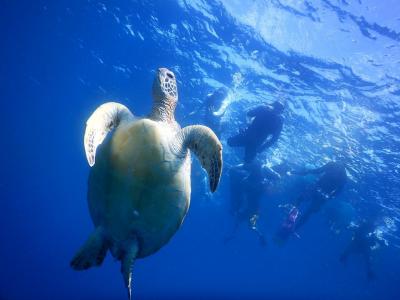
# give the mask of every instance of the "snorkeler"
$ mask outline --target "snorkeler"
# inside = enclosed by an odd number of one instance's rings
[[[358,254],[363,256],[366,264],[367,279],[374,279],[375,275],[372,269],[372,252],[374,248],[376,248],[379,243],[377,236],[374,234],[375,228],[374,223],[370,220],[364,219],[358,227],[354,230],[352,238],[350,242],[343,253],[341,254],[339,259],[342,264],[346,263],[347,259],[350,254]]]
[[[347,176],[345,167],[342,163],[334,162],[330,162],[319,168],[307,170],[304,171],[292,172],[292,174],[305,176],[310,174],[321,175],[317,182],[298,198],[295,203],[295,207],[299,207],[303,202],[309,200],[310,204],[308,208],[300,217],[296,225],[296,229],[297,229],[304,225],[311,215],[317,212],[319,212],[322,207],[327,201],[336,197],[342,190],[347,180]]]
[[[261,198],[265,195],[272,182],[279,179],[280,175],[273,170],[262,166],[260,162],[256,160],[251,163],[237,166],[232,168],[230,171],[230,197],[231,202],[230,213],[235,217],[235,221],[233,231],[225,240],[225,243],[234,238],[236,232],[239,226],[243,222],[247,222],[250,229],[256,233],[262,246],[266,244],[264,236],[258,227],[259,214]]]
[[[260,153],[274,144],[278,139],[282,129],[283,123],[283,119],[281,115],[284,109],[284,105],[281,102],[277,101],[271,105],[262,105],[250,110],[246,115],[253,118],[251,123],[247,128],[236,135],[228,139],[228,145],[232,147],[245,147],[245,154],[244,161],[248,163],[253,160],[257,153]]]
[[[319,168],[301,171],[292,171],[291,174],[296,175],[303,175],[301,176],[312,174],[320,176],[316,183],[308,187],[295,202],[288,216],[275,236],[277,242],[287,239],[289,236],[306,223],[312,214],[319,212],[327,201],[336,197],[342,190],[347,180],[347,176],[345,167],[342,163],[336,162],[330,162]],[[307,208],[302,213],[299,209],[299,206],[306,201],[310,202]]]
[[[222,103],[226,98],[228,94],[228,89],[224,87],[220,87],[212,93],[208,94],[203,106],[205,111],[204,118],[205,125],[209,126],[219,137],[222,131],[221,128],[221,119],[225,112],[225,110],[220,111],[222,107]]]

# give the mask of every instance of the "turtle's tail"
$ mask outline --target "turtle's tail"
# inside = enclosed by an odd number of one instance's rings
[[[108,249],[108,245],[107,241],[105,237],[104,231],[101,226],[96,228],[94,232],[92,233],[84,244],[79,250],[73,258],[70,263],[71,267],[76,270],[85,270],[93,266],[97,266],[101,265],[106,255]]]
[[[129,300],[133,299],[132,298],[132,269],[139,250],[137,241],[136,239],[131,241],[130,241],[126,248],[125,249],[123,256],[122,254],[121,263],[121,270],[124,280],[126,288],[127,286]]]

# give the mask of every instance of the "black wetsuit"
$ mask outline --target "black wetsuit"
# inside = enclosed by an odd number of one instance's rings
[[[251,162],[257,154],[274,144],[278,138],[281,132],[283,124],[283,120],[282,116],[270,107],[263,105],[264,106],[259,106],[254,109],[249,111],[247,115],[254,118],[248,128],[236,135],[228,139],[228,145],[232,147],[245,147],[245,162]],[[270,139],[266,140],[269,137],[270,135]]]
[[[260,243],[265,243],[264,237],[257,227],[257,223],[259,216],[260,203],[263,195],[265,195],[267,187],[271,182],[278,179],[280,177],[275,172],[267,168],[263,168],[259,163],[252,163],[252,165],[248,165],[232,168],[230,171],[230,183],[231,205],[230,210],[231,214],[235,216],[235,224],[231,237],[232,239],[240,223],[246,221],[251,229],[256,232],[260,239]]]
[[[347,180],[347,176],[345,167],[343,164],[335,162],[330,162],[320,168],[299,172],[294,172],[294,174],[302,175],[315,174],[321,174],[321,175],[317,182],[308,189],[299,197],[295,203],[296,207],[309,199],[310,204],[306,210],[301,215],[296,225],[296,229],[302,226],[312,214],[318,212],[327,200],[331,199],[338,195],[342,190]]]

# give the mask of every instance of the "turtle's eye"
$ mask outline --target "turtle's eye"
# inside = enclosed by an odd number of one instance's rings
[[[172,79],[174,78],[174,75],[172,73],[168,72],[167,71],[167,76]]]

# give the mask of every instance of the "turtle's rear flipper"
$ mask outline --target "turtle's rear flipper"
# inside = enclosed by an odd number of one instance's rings
[[[124,280],[125,286],[127,287],[129,300],[131,300],[132,296],[132,268],[138,253],[138,245],[136,240],[132,240],[127,246],[121,259],[121,270]]]
[[[104,233],[101,227],[98,227],[89,237],[82,247],[79,250],[73,258],[70,263],[71,267],[76,270],[84,270],[89,268],[93,266],[98,266],[102,263],[107,252],[108,248],[107,242],[105,238]]]

